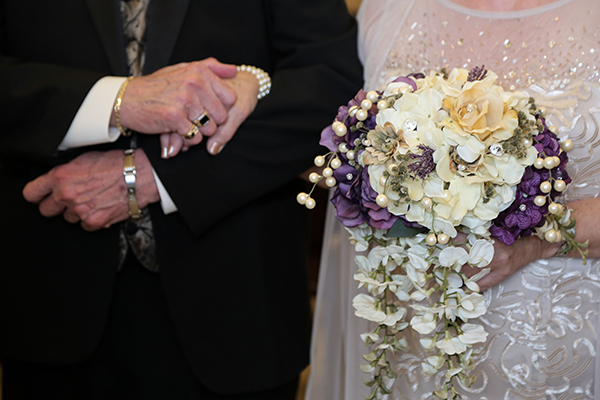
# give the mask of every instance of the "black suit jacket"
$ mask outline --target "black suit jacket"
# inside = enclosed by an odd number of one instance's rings
[[[169,160],[161,160],[158,136],[140,135],[139,142],[180,211],[164,216],[158,203],[150,206],[156,236],[161,278],[180,341],[196,375],[208,388],[224,393],[264,389],[288,381],[307,364],[309,313],[306,301],[303,237],[303,208],[295,203],[296,177],[320,151],[318,144],[320,129],[332,121],[338,105],[347,102],[362,82],[355,46],[355,24],[340,0],[151,0],[148,12],[145,74],[175,63],[214,57],[225,63],[257,65],[272,74],[273,92],[262,101],[219,156],[210,156],[202,144]],[[32,362],[70,363],[85,359],[94,350],[105,326],[117,262],[119,226],[91,233],[58,217],[43,218],[35,205],[26,203],[21,193],[26,182],[84,152],[126,148],[129,142],[123,138],[114,143],[60,152],[56,151],[84,97],[96,81],[104,75],[127,75],[118,0],[0,0],[0,355]],[[244,373],[233,378],[226,372],[233,366]]]

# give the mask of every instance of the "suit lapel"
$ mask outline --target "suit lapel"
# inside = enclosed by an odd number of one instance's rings
[[[124,41],[123,37],[121,17],[119,5],[119,1],[95,0],[86,0],[89,9],[102,42],[105,51],[114,74],[120,76],[127,76],[128,72]]]
[[[169,61],[177,40],[190,0],[151,0],[149,6],[147,17],[146,38],[146,54],[143,71],[145,75],[168,65]]]

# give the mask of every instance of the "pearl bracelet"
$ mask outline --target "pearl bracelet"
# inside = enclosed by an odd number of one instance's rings
[[[236,67],[237,71],[246,71],[251,73],[258,79],[259,83],[259,92],[256,99],[260,100],[270,93],[271,85],[271,79],[268,73],[261,69],[257,67],[245,65],[241,65]]]

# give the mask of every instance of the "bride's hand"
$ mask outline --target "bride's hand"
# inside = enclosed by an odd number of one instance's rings
[[[490,273],[482,278],[477,282],[481,291],[485,290],[499,283],[530,263],[540,259],[549,258],[553,256],[560,248],[560,244],[552,244],[540,239],[536,236],[519,238],[512,245],[508,246],[503,243],[498,239],[494,239],[494,248],[495,252],[492,262],[486,267],[491,269]],[[462,270],[466,275],[470,277],[481,271],[479,268],[474,268],[464,264]]]
[[[257,97],[259,90],[259,83],[256,77],[252,73],[244,71],[239,71],[235,77],[224,80],[237,95],[236,101],[229,110],[226,122],[218,126],[216,132],[207,140],[207,149],[209,153],[215,155],[221,152],[223,148],[233,137],[239,127],[254,110],[258,102]],[[187,151],[189,147],[181,136],[176,134],[161,134],[161,145],[163,150],[162,157],[167,158],[173,157],[181,151]]]
[[[251,73],[246,71],[239,71],[234,78],[225,80],[237,95],[236,101],[229,110],[229,115],[227,121],[223,124],[218,126],[216,133],[207,140],[207,149],[210,154],[216,155],[220,153],[224,147],[233,137],[239,127],[254,110],[258,102],[259,84],[257,77]]]

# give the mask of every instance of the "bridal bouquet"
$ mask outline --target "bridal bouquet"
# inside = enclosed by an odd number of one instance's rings
[[[570,181],[566,171],[567,157],[564,151],[574,147],[570,140],[559,142],[554,132],[546,126],[542,111],[536,108],[534,100],[523,93],[505,91],[495,83],[497,75],[482,68],[470,70],[459,69],[401,77],[387,85],[383,92],[361,91],[345,106],[340,107],[335,121],[322,132],[321,143],[331,151],[315,159],[315,165],[323,167],[322,174],[312,173],[309,178],[315,184],[324,178],[328,187],[337,186],[332,199],[337,217],[350,233],[355,250],[368,253],[355,257],[359,269],[353,278],[369,292],[357,295],[353,301],[356,315],[376,323],[376,329],[362,335],[362,340],[373,350],[364,356],[366,363],[360,367],[373,378],[365,383],[373,389],[368,399],[387,398],[396,377],[387,354],[408,349],[401,332],[411,328],[419,333],[426,356],[421,363],[423,375],[432,375],[444,372],[444,383],[433,394],[441,399],[461,399],[455,387],[455,378],[468,388],[473,382],[468,372],[474,368],[473,345],[487,340],[484,327],[472,320],[486,313],[486,304],[476,281],[489,272],[488,266],[494,255],[493,237],[510,246],[520,236],[536,235],[548,241],[562,243],[562,254],[578,249],[584,256],[585,245],[574,241],[574,223],[569,210],[557,200]],[[297,200],[311,209],[316,205],[310,194],[300,193]],[[465,266],[477,269],[475,274],[465,275]]]

